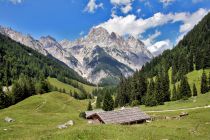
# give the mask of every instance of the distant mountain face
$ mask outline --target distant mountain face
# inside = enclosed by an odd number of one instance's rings
[[[128,76],[132,74],[136,69],[140,69],[146,62],[150,61],[153,56],[151,53],[144,45],[141,41],[131,36],[125,38],[114,33],[109,34],[108,31],[101,27],[91,29],[88,35],[82,38],[72,42],[68,40],[63,40],[60,42],[58,42],[53,38],[49,36],[45,37],[41,37],[40,40],[36,40],[28,35],[26,36],[9,28],[0,27],[0,33],[10,37],[10,38],[27,46],[45,55],[50,54],[57,59],[63,62],[71,68],[75,70],[79,74],[86,79],[91,82],[97,84],[107,80],[108,79],[114,79],[117,81],[121,75]]]
[[[9,37],[17,42],[18,42],[31,48],[45,55],[47,55],[47,52],[40,43],[40,42],[34,39],[29,35],[23,35],[22,33],[15,31],[10,28],[7,28],[0,26],[0,33],[4,35]]]

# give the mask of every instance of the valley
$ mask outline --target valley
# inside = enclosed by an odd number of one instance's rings
[[[160,0],[156,1],[144,0],[111,0],[105,1],[101,0],[53,1],[47,0],[43,1],[21,0],[0,0],[0,140],[210,140],[210,30],[210,4],[205,0],[180,1],[174,0]]]

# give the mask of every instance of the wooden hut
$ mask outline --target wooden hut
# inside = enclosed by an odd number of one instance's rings
[[[150,116],[143,112],[137,107],[133,107],[135,108],[126,108],[113,111],[102,111],[93,113],[87,117],[86,118],[94,120],[97,120],[101,122],[101,123],[108,124],[129,124],[142,123],[147,121],[145,120],[149,120],[151,119]]]

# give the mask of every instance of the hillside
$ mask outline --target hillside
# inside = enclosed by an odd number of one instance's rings
[[[187,73],[186,76],[188,80],[191,90],[193,90],[193,84],[195,84],[198,92],[198,94],[202,94],[200,93],[201,89],[201,79],[203,71],[204,70],[194,70],[194,71]],[[173,88],[173,85],[171,79],[172,78],[168,78],[170,79],[170,89],[172,92]],[[210,71],[210,69],[204,69],[205,73],[207,73],[207,75]],[[171,77],[172,71],[173,70],[169,69],[169,77]],[[177,85],[181,82],[177,82],[176,85]]]
[[[88,102],[84,100],[82,101],[76,100],[65,94],[54,92],[46,94],[33,96],[17,104],[6,109],[0,110],[0,138],[5,140],[9,139],[11,140],[28,139],[32,140],[45,139],[67,140],[68,139],[85,139],[89,140],[94,139],[120,139],[124,140],[129,139],[137,140],[142,139],[190,139],[194,140],[201,139],[210,139],[209,130],[210,132],[209,124],[210,108],[191,110],[186,110],[190,115],[179,120],[156,120],[151,123],[135,125],[129,126],[131,125],[92,125],[87,123],[87,121],[78,117],[79,113],[85,110]],[[156,110],[184,108],[202,106],[208,105],[210,101],[210,92],[209,94],[199,96],[196,100],[196,102],[191,101],[175,102],[171,102],[165,105],[156,107],[140,107],[144,110],[151,111]],[[63,130],[58,130],[57,125],[65,123],[70,120],[74,120],[75,125]],[[175,112],[154,113],[150,113],[150,115],[157,116],[172,116],[180,114],[181,111],[173,111]],[[3,121],[6,116],[16,119],[14,123],[7,123]]]
[[[87,83],[83,78],[78,75],[75,71],[71,69],[61,62],[57,60],[52,58],[50,55],[47,57],[33,50],[32,49],[18,43],[5,36],[0,34],[0,62],[1,67],[0,72],[0,81],[2,81],[3,85],[10,85],[13,81],[18,79],[19,75],[22,73],[29,76],[29,77],[38,78],[42,76],[46,77],[47,78],[48,76],[60,78],[61,79],[66,77],[80,81],[84,83]]]
[[[150,106],[161,105],[168,101],[173,100],[187,99],[193,95],[194,91],[198,91],[194,93],[200,93],[201,90],[201,77],[204,82],[202,84],[206,84],[203,87],[203,94],[210,90],[209,86],[210,86],[209,78],[210,58],[209,54],[210,50],[210,13],[208,13],[177,45],[172,50],[168,50],[164,51],[162,55],[156,57],[149,62],[144,65],[141,70],[135,72],[132,76],[128,78],[124,77],[121,78],[121,81],[118,87],[118,92],[116,98],[116,106],[122,106],[136,104],[144,104]],[[193,91],[192,88],[194,83],[196,88]],[[205,74],[202,69],[207,69]],[[149,79],[153,79],[155,80],[146,81]]]
[[[70,90],[73,94],[76,90],[77,93],[81,93],[80,89],[77,88],[72,85],[64,83],[60,81],[55,78],[52,78],[48,77],[47,79],[49,83],[53,86],[58,88],[59,89],[66,89],[64,90],[68,93]],[[95,88],[96,87],[92,86],[73,80],[70,80],[73,82],[84,88],[84,89],[87,93],[91,94],[92,92]]]

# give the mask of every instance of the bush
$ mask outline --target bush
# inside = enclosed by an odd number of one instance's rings
[[[86,118],[85,112],[81,112],[79,115],[80,118]]]
[[[140,105],[140,102],[137,100],[133,100],[131,104],[131,106],[136,106]]]

